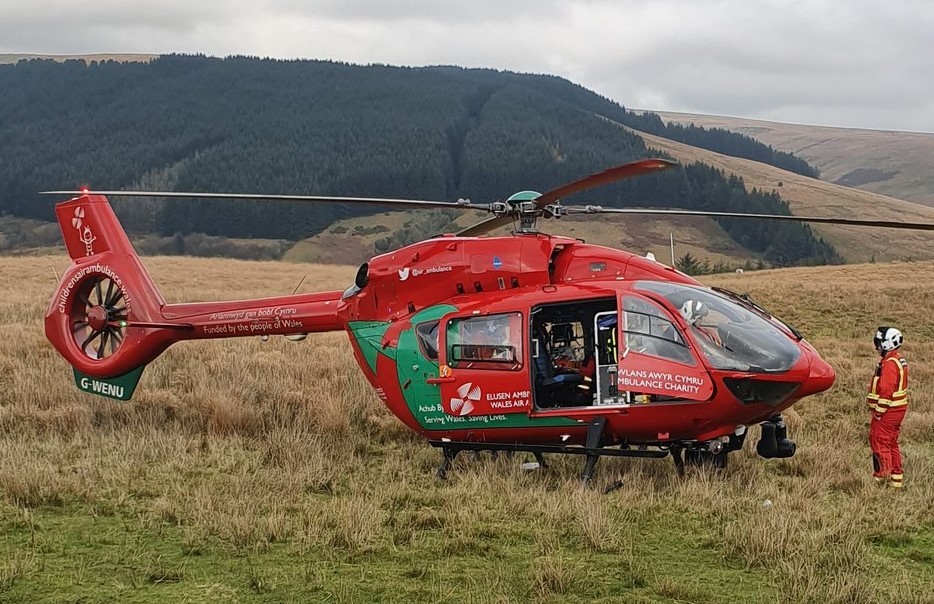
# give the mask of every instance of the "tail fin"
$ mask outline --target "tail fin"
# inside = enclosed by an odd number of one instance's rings
[[[295,336],[306,333],[344,330],[344,325],[337,315],[342,292],[337,291],[250,300],[177,304],[167,305],[133,248],[106,198],[102,195],[85,194],[57,205],[56,212],[68,252],[74,263],[64,274],[45,317],[46,337],[76,371],[76,381],[83,390],[117,398],[132,395],[132,388],[120,386],[138,379],[141,368],[154,359],[173,343],[182,340],[280,334]]]
[[[135,324],[159,323],[164,301],[139,259],[106,198],[99,195],[85,194],[56,205],[56,213],[68,253],[74,263],[64,274],[45,317],[46,335],[55,348],[81,373],[101,378],[119,376],[143,366],[164,350],[172,341],[166,341],[163,346],[151,341],[154,333],[146,329],[129,330],[127,326],[131,317]],[[145,340],[148,346],[140,346]]]
[[[135,255],[135,252],[106,198],[99,195],[85,194],[56,205],[56,213],[66,247],[71,258],[76,261],[112,252],[127,255]]]

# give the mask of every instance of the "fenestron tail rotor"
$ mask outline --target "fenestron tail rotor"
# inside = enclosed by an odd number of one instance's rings
[[[69,306],[68,313],[73,338],[76,345],[88,359],[105,359],[116,353],[123,343],[127,322],[127,309],[122,289],[110,278],[102,275],[96,275],[81,283],[74,293],[75,297]]]

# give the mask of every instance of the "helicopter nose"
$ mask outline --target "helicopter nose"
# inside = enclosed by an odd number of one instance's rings
[[[808,347],[808,352],[810,364],[810,370],[809,375],[799,390],[799,396],[806,396],[822,392],[830,388],[833,384],[835,380],[835,372],[832,366],[821,358],[819,354],[812,348]]]

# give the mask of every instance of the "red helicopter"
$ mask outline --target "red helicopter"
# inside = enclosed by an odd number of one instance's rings
[[[679,474],[686,464],[725,467],[728,454],[742,447],[750,425],[762,426],[756,452],[766,458],[789,457],[796,453],[780,414],[798,400],[831,387],[835,371],[800,334],[743,295],[704,286],[686,274],[646,257],[537,231],[537,219],[577,214],[663,214],[744,217],[934,230],[930,224],[676,210],[625,209],[561,205],[560,198],[625,178],[662,171],[677,164],[663,159],[646,159],[615,167],[544,193],[526,191],[494,203],[251,194],[55,191],[45,193],[77,195],[55,207],[72,266],[65,272],[44,320],[47,338],[73,367],[77,386],[84,391],[124,401],[131,397],[144,367],[176,341],[280,334],[297,340],[315,332],[346,331],[360,367],[382,401],[404,424],[444,452],[436,475],[443,478],[460,451],[529,451],[542,466],[546,452],[586,456],[582,479],[589,482],[600,456],[673,457]],[[492,213],[491,217],[463,231],[430,239],[375,257],[362,265],[347,290],[236,301],[166,304],[113,213],[106,195],[257,199],[463,209]],[[509,237],[479,237],[514,220],[517,228]]]

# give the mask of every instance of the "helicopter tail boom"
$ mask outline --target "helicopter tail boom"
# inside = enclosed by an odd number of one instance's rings
[[[341,295],[339,291],[285,296],[254,300],[176,304],[166,305],[161,294],[137,255],[106,198],[100,195],[84,194],[56,205],[56,213],[68,253],[73,262],[63,275],[45,317],[46,337],[76,371],[76,381],[81,388],[84,382],[106,392],[118,387],[99,381],[138,375],[142,368],[175,342],[183,340],[283,334],[300,340],[306,333],[343,330],[337,311]]]

